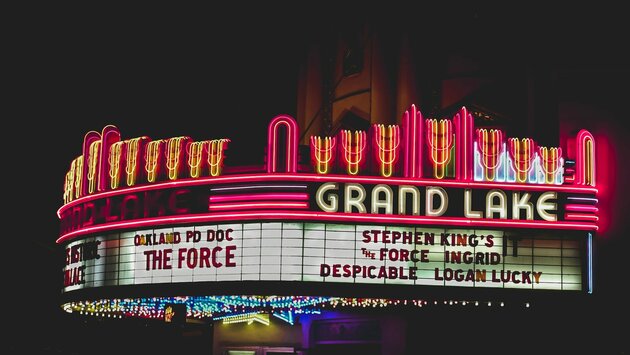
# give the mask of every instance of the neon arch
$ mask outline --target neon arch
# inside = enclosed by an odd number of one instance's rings
[[[98,167],[97,186],[97,191],[105,191],[109,189],[109,182],[110,178],[109,169],[109,160],[110,148],[114,143],[119,142],[121,136],[118,128],[112,125],[108,125],[103,128],[101,136],[100,155],[100,166]]]
[[[282,171],[288,173],[293,173],[297,172],[298,132],[297,123],[293,117],[286,115],[279,115],[272,119],[268,127],[267,161],[267,172],[272,173],[280,172],[279,170],[279,159],[280,159],[278,151],[280,142],[278,142],[279,138],[278,130],[282,126],[286,126],[286,171]]]
[[[85,134],[83,143],[82,152],[83,159],[82,166],[82,171],[80,176],[75,175],[75,179],[77,179],[77,182],[75,192],[75,198],[77,198],[89,194],[88,174],[90,159],[90,149],[93,143],[101,140],[101,133],[94,131],[90,131]]]
[[[576,184],[580,185],[595,186],[596,182],[595,167],[595,143],[593,135],[588,131],[583,129],[578,132],[576,139]]]

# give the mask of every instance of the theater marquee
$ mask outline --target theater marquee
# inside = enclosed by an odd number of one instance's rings
[[[414,106],[403,116],[403,126],[374,125],[369,132],[343,131],[333,137],[310,137],[311,165],[298,155],[298,127],[290,116],[277,116],[269,125],[266,165],[239,173],[225,165],[228,138],[196,142],[186,136],[154,141],[145,136],[122,141],[117,128],[108,125],[102,133],[90,132],[85,137],[82,154],[71,163],[64,187],[64,205],[57,211],[62,225],[58,241],[66,251],[63,292],[108,286],[157,284],[172,287],[174,294],[181,283],[243,282],[306,282],[390,285],[583,291],[591,291],[592,237],[597,228],[597,190],[595,185],[594,138],[584,129],[566,147],[541,147],[532,138],[506,138],[500,129],[473,129],[473,120],[464,107],[452,120],[424,120]]]

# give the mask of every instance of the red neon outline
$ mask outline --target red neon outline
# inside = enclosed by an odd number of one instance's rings
[[[217,203],[237,201],[247,201],[270,200],[308,200],[309,196],[305,193],[262,193],[258,194],[248,194],[230,195],[226,195],[210,196],[208,200],[212,203]]]
[[[75,200],[59,208],[56,214],[60,217],[65,210],[78,204],[115,195],[154,190],[156,189],[182,187],[215,184],[261,182],[277,181],[282,182],[292,181],[303,182],[351,182],[371,184],[383,183],[393,185],[434,186],[464,188],[478,188],[491,189],[498,188],[523,191],[554,191],[568,193],[597,194],[597,188],[566,185],[542,185],[488,182],[468,182],[445,180],[437,181],[433,179],[389,178],[363,176],[302,174],[287,174],[279,173],[274,175],[263,174],[253,174],[233,176],[208,177],[196,179],[185,179],[125,188],[93,194]]]
[[[497,219],[485,219],[473,220],[460,217],[438,217],[364,214],[354,213],[331,213],[311,211],[266,211],[233,212],[218,213],[199,215],[189,215],[170,217],[158,217],[132,221],[114,222],[108,224],[90,227],[67,233],[57,239],[55,243],[62,243],[82,235],[120,229],[132,229],[169,224],[180,224],[244,220],[311,220],[341,222],[358,222],[374,224],[408,224],[460,226],[472,227],[535,228],[586,230],[597,230],[598,226],[591,223],[586,223],[558,221],[552,222],[537,220],[528,221]]]
[[[423,121],[421,112],[412,104],[410,108],[404,113],[403,117],[404,147],[404,177],[411,178],[422,178],[423,157],[422,153],[423,139]]]
[[[569,204],[565,205],[565,211],[583,212],[587,212],[596,213],[600,210],[596,207],[591,205],[584,205]]]
[[[258,202],[234,203],[229,203],[215,204],[209,205],[209,210],[229,210],[252,209],[259,209],[270,208],[274,209],[289,208],[308,208],[308,202],[293,202],[271,201],[260,201]]]
[[[456,179],[463,181],[472,181],[474,177],[473,170],[474,165],[473,154],[473,140],[474,122],[471,114],[467,111],[466,107],[462,107],[453,119],[456,127],[456,137],[455,141],[456,147]]]
[[[280,125],[285,125],[287,130],[286,169],[286,173],[293,173],[297,172],[298,127],[294,118],[288,115],[280,115],[273,118],[269,124],[268,129],[267,160],[267,173],[277,173],[277,161],[279,157],[277,156],[278,134],[278,129]]]

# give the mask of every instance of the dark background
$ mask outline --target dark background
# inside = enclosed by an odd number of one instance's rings
[[[232,8],[200,9],[145,6],[108,8],[59,5],[8,11],[4,49],[8,109],[4,122],[4,156],[10,158],[4,172],[6,194],[5,205],[10,211],[5,221],[5,253],[10,261],[4,267],[8,280],[4,282],[5,308],[9,311],[4,323],[9,326],[12,351],[54,353],[67,348],[73,336],[59,307],[61,254],[54,242],[58,235],[57,208],[62,204],[63,180],[71,160],[80,154],[83,135],[90,130],[100,131],[107,123],[117,125],[124,139],[144,135],[157,139],[189,134],[193,139],[232,138],[229,153],[240,159],[262,160],[267,122],[277,114],[295,114],[298,63],[303,59],[305,43],[322,29],[343,21],[349,16],[367,16],[383,24],[407,21],[425,33],[427,53],[455,48],[496,53],[516,61],[530,61],[564,68],[564,89],[570,99],[608,113],[604,122],[618,138],[626,135],[629,72],[626,35],[628,25],[620,8],[499,8],[474,5],[458,6],[449,4],[439,8],[371,5],[340,6],[316,2],[304,4],[305,9],[292,8],[289,4],[261,5],[238,4]],[[627,142],[612,148],[619,160],[613,168],[617,183],[612,230],[598,240],[595,293],[589,302],[567,313],[566,326],[581,322],[586,330],[575,339],[619,354],[628,347],[618,323],[625,327],[627,276],[624,212],[628,210],[628,172],[624,161],[629,151]]]

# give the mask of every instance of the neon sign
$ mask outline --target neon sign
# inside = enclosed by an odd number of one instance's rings
[[[531,138],[506,138],[502,131],[494,129],[475,129],[472,117],[464,107],[451,119],[425,119],[413,105],[404,115],[402,126],[374,125],[369,132],[342,130],[337,137],[310,137],[311,166],[298,164],[302,160],[297,147],[298,128],[294,118],[284,115],[275,117],[269,124],[266,163],[261,172],[225,175],[223,169],[228,138],[194,142],[187,137],[152,140],[145,136],[121,141],[117,128],[109,125],[100,133],[90,131],[84,139],[83,154],[73,161],[65,177],[63,194],[64,204],[58,212],[62,225],[60,242],[98,231],[130,228],[141,225],[189,223],[193,221],[272,219],[281,218],[334,221],[352,223],[369,220],[400,224],[471,226],[597,230],[597,216],[595,178],[595,144],[593,136],[585,130],[578,132],[575,157],[564,157],[562,147],[541,147]],[[575,169],[564,169],[565,159],[576,160]],[[375,158],[368,162],[369,150]],[[100,181],[108,182],[100,188]]]

